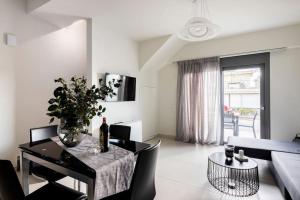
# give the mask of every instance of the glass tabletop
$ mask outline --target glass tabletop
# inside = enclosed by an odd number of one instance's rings
[[[82,174],[86,175],[93,178],[96,176],[95,170],[91,168],[82,162],[77,158],[71,154],[51,139],[48,139],[37,142],[23,144],[18,147],[27,153],[47,161]],[[120,140],[114,140],[116,139],[110,141],[110,143],[117,146],[125,149],[132,152],[136,155],[143,150],[151,146],[150,144],[140,142],[130,141],[125,142]]]
[[[239,169],[243,170],[252,169],[257,167],[257,163],[252,159],[248,157],[244,156],[249,159],[248,160],[247,162],[240,162],[234,158],[233,158],[231,163],[230,165],[225,163],[226,159],[225,152],[216,152],[210,155],[209,156],[209,160],[218,165],[229,168],[235,169]],[[237,154],[234,155],[237,156]]]

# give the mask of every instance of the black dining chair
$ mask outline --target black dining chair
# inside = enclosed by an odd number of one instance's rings
[[[158,154],[159,149],[161,141],[159,141],[156,145],[140,152],[138,156],[131,184],[129,190],[110,196],[101,200],[153,200],[156,194],[155,183],[155,177],[156,165]]]
[[[110,133],[110,138],[115,139],[117,139],[125,141],[129,141],[130,139],[130,137],[131,127],[129,126],[120,125],[116,124],[112,124],[109,129]]]
[[[34,192],[26,196],[23,191],[21,185],[19,181],[16,173],[11,162],[7,160],[0,160],[0,199],[3,200],[56,200],[60,199],[73,200],[82,200],[86,199],[86,195],[77,191],[71,189],[67,187],[57,183],[50,183],[40,188]]]
[[[47,126],[43,127],[35,128],[30,129],[30,142],[37,142],[42,140],[49,139],[49,138],[57,136],[57,130],[58,126],[57,125],[53,125],[51,126]]]
[[[34,175],[35,176],[46,180],[49,182],[54,182],[61,179],[65,177],[65,175],[63,175],[50,169],[36,163],[32,162],[30,162],[29,169],[29,173]],[[32,143],[44,140],[53,137],[57,136],[57,125],[52,125],[54,126],[49,126],[37,128],[34,128],[30,129],[30,143]]]

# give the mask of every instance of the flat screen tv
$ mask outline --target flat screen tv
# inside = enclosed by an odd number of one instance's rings
[[[111,80],[111,83],[113,79],[117,81],[118,80],[122,80],[121,85],[120,87],[116,88],[114,88],[114,93],[115,91],[116,95],[111,97],[106,97],[105,101],[109,102],[124,101],[135,101],[136,91],[136,78],[134,77],[127,76],[123,75],[106,73],[103,79],[105,82],[107,86]]]

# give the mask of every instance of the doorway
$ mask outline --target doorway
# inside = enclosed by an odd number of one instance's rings
[[[224,90],[223,94],[224,104],[223,106],[224,110],[224,142],[230,136],[235,136],[253,138],[260,138],[260,118],[261,92],[260,88],[261,82],[261,67],[253,67],[253,68],[226,70],[223,71],[223,84]]]
[[[222,142],[226,143],[229,136],[263,139],[270,139],[269,108],[269,61],[269,54],[256,54],[254,55],[250,55],[226,58],[221,58],[221,75],[222,79],[221,84],[222,91],[221,89],[222,131]]]

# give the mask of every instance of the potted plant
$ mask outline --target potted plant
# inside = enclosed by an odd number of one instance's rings
[[[90,124],[90,120],[96,115],[100,116],[104,113],[106,109],[102,106],[98,104],[100,100],[105,100],[106,96],[111,96],[115,95],[113,88],[115,87],[119,87],[121,83],[121,80],[114,80],[107,85],[100,80],[100,86],[98,89],[94,84],[91,88],[87,87],[87,81],[85,77],[80,78],[72,77],[69,84],[62,78],[55,79],[55,82],[61,85],[54,90],[54,97],[48,101],[49,105],[47,115],[51,117],[50,122],[51,124],[55,118],[59,119],[60,123],[58,127],[58,135],[62,143],[68,147],[73,147],[77,145],[81,142],[83,138],[88,132],[88,127]]]

